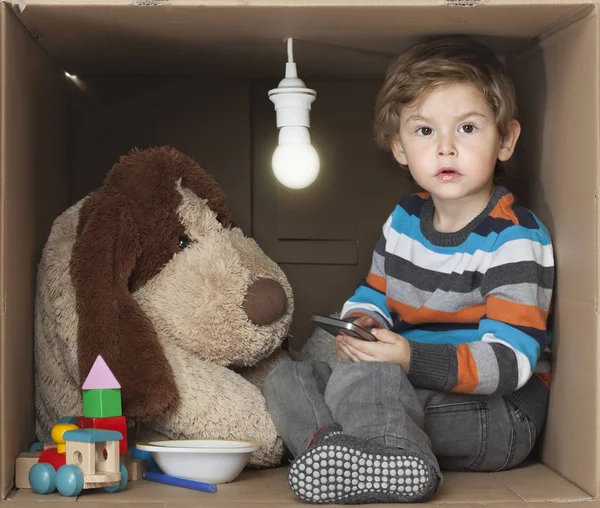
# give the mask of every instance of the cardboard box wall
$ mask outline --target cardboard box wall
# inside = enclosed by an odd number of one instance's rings
[[[548,421],[539,462],[510,472],[487,474],[449,474],[436,503],[531,503],[547,501],[588,501],[598,495],[600,484],[598,429],[598,219],[597,200],[599,157],[598,9],[595,2],[523,0],[452,1],[232,0],[98,1],[30,0],[1,4],[0,229],[0,490],[10,502],[72,501],[56,496],[42,497],[12,489],[15,457],[34,440],[32,365],[32,321],[36,266],[54,217],[99,184],[114,161],[133,146],[170,143],[190,155],[217,178],[228,195],[240,224],[286,272],[294,289],[297,307],[290,345],[298,350],[310,333],[309,314],[334,312],[365,273],[380,226],[400,195],[414,190],[391,162],[391,158],[373,147],[370,123],[374,98],[390,58],[425,34],[474,33],[504,56],[516,81],[523,128],[512,185],[522,201],[539,215],[553,233],[558,269],[554,329],[553,384]],[[276,185],[268,164],[277,138],[273,110],[265,92],[281,79],[286,55],[283,37],[296,37],[295,54],[301,78],[319,94],[313,107],[311,132],[322,161],[321,177],[308,191],[292,192]],[[122,493],[80,496],[79,502],[131,502],[153,505],[181,505],[294,504],[286,485],[284,469],[247,473],[212,497],[189,491],[138,482]],[[80,77],[77,84],[64,76],[65,70]]]

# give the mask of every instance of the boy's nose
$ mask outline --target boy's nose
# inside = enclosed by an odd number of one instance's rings
[[[448,137],[443,137],[440,141],[438,148],[438,156],[455,156],[457,152],[452,139]]]
[[[443,150],[441,148],[438,154],[440,156],[452,156],[456,155],[454,149]]]

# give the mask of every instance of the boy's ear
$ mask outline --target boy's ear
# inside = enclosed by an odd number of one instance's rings
[[[498,155],[498,159],[503,162],[507,161],[513,155],[516,145],[516,144],[521,132],[521,128],[519,122],[515,119],[513,119],[508,126],[506,135],[502,138]]]
[[[408,162],[401,142],[399,136],[395,136],[391,139],[390,146],[393,154],[398,163],[404,166],[408,166]]]

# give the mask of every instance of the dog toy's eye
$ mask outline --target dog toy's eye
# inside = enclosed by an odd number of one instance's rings
[[[180,237],[179,235],[178,244],[179,248],[183,250],[184,249],[189,246],[191,242],[190,238],[186,235],[181,235]]]

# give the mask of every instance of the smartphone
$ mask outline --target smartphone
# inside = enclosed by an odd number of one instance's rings
[[[377,341],[377,338],[365,329],[353,323],[330,317],[318,315],[313,315],[312,320],[315,324],[329,333],[335,336],[341,334],[345,334],[360,339],[368,341]]]

